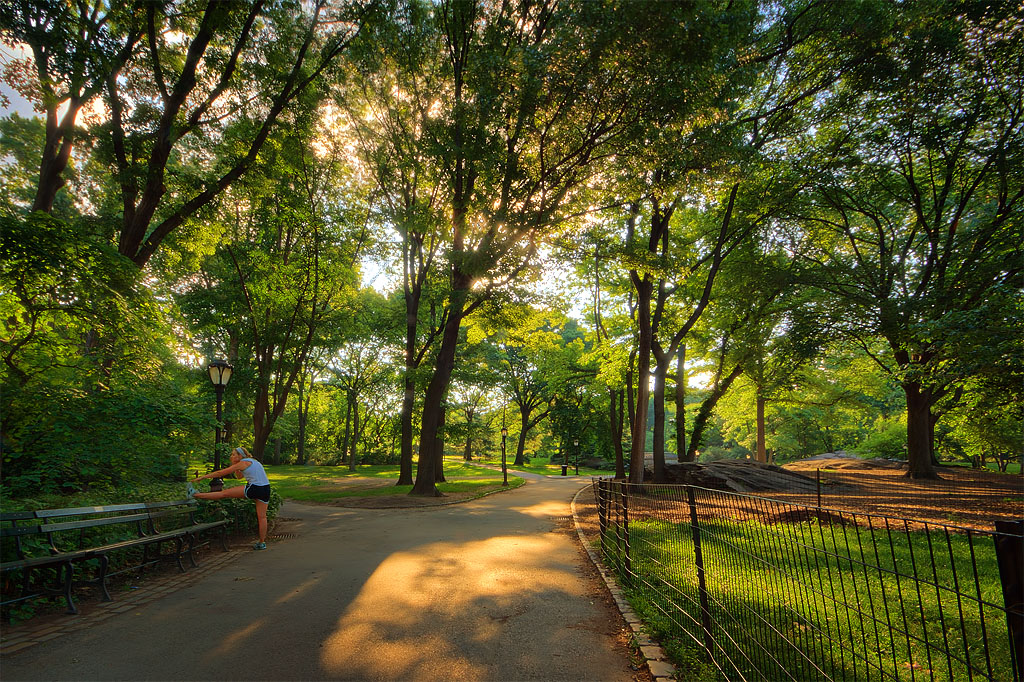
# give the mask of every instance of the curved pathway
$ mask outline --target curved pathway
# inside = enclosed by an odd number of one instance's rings
[[[622,622],[573,537],[568,503],[582,482],[578,479],[518,474],[530,480],[520,488],[462,504],[428,508],[380,510],[287,504],[281,511],[285,520],[274,532],[289,536],[263,552],[243,552],[232,562],[147,603],[8,656],[1,663],[4,680],[398,680],[590,680],[614,682],[634,679],[627,648],[622,643]]]

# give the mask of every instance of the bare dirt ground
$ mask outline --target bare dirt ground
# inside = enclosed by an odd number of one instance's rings
[[[920,527],[925,523],[992,531],[996,520],[1018,520],[1024,517],[1024,476],[974,470],[958,467],[940,467],[937,481],[905,478],[906,464],[887,460],[864,460],[853,458],[830,459],[808,459],[783,465],[784,471],[748,462],[737,462],[733,465],[737,473],[749,468],[762,468],[757,477],[758,489],[744,493],[753,497],[730,497],[702,504],[719,504],[722,508],[716,512],[735,518],[759,518],[770,523],[807,521],[812,516],[847,523],[867,523],[867,519],[854,520],[851,515],[877,515],[911,520],[910,527]],[[765,498],[789,504],[823,508],[827,511],[759,504],[755,498]],[[681,512],[682,507],[666,498],[659,513],[668,517]],[[796,480],[786,472],[800,473],[806,479]],[[718,466],[728,473],[728,462],[717,462]],[[816,492],[820,468],[821,496]]]
[[[821,469],[822,490],[821,507],[884,515],[963,527],[991,530],[995,520],[1016,520],[1024,516],[1024,476],[974,470],[958,467],[939,467],[939,480],[910,479],[905,477],[906,464],[884,460],[860,460],[839,458],[806,460],[787,464],[783,467],[813,477]],[[789,502],[817,505],[817,496],[780,491],[767,496]]]

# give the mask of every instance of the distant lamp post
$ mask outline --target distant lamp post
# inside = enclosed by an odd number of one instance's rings
[[[502,460],[503,486],[508,486],[506,459],[506,442],[508,431],[507,427],[503,426],[501,430],[502,441],[501,450]]]
[[[214,470],[220,470],[220,454],[222,439],[222,401],[224,390],[230,379],[233,369],[232,365],[219,358],[211,362],[208,368],[210,379],[214,387],[216,395],[216,417],[217,423],[215,437]],[[215,492],[223,489],[223,481],[219,478],[213,478],[210,483],[210,490]]]
[[[580,456],[579,445],[579,439],[575,437],[574,441],[575,461],[575,473],[578,477],[579,473],[579,460]]]

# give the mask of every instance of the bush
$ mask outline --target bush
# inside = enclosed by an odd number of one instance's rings
[[[873,426],[872,430],[866,437],[854,450],[859,455],[870,458],[883,458],[905,460],[907,456],[906,451],[907,438],[905,421],[901,418],[879,418]]]
[[[360,452],[357,458],[358,465],[386,465],[398,463],[400,459],[400,453],[396,451],[372,451],[368,452]]]
[[[723,460],[728,460],[745,459],[749,457],[750,451],[743,447],[732,443],[732,447],[722,446],[707,446],[701,449],[699,459],[700,462],[711,462]]]

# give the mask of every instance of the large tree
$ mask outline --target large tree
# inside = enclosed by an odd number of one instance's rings
[[[217,351],[239,365],[239,379],[250,377],[251,410],[254,454],[261,455],[277,421],[283,414],[296,383],[306,372],[318,348],[332,352],[346,340],[357,281],[357,260],[367,238],[364,228],[365,215],[353,197],[337,184],[340,159],[313,143],[318,122],[309,109],[291,131],[279,131],[261,155],[257,169],[231,191],[233,202],[220,215],[224,244],[205,262],[199,278],[189,273],[178,285],[180,304],[195,326],[204,332],[204,351]]]
[[[426,119],[429,155],[426,160],[439,177],[446,218],[445,268],[450,290],[436,359],[424,398],[419,460],[413,494],[436,495],[435,474],[443,401],[452,375],[462,320],[495,290],[530,266],[542,235],[564,218],[567,204],[585,184],[594,168],[595,150],[621,129],[627,104],[610,60],[616,47],[613,33],[602,22],[604,6],[583,2],[542,2],[518,5],[453,0],[421,7],[421,16],[440,37],[440,61],[434,73],[444,81],[440,97],[431,103]]]
[[[375,221],[398,234],[397,243],[383,255],[401,261],[404,343],[403,404],[401,416],[400,475],[396,485],[413,485],[414,415],[419,368],[428,360],[444,323],[443,298],[446,289],[439,252],[447,236],[445,210],[450,189],[440,168],[432,160],[437,141],[433,133],[436,102],[446,97],[448,83],[443,76],[441,34],[430,19],[430,9],[425,3],[402,3],[390,22],[382,23],[360,53],[359,65],[335,97],[366,172]]]
[[[851,104],[847,115],[807,136],[815,152],[799,170],[814,181],[803,209],[793,210],[797,247],[807,266],[807,281],[834,296],[834,307],[844,309],[844,333],[876,358],[877,364],[900,383],[906,396],[909,476],[933,478],[933,407],[963,381],[971,365],[963,359],[988,355],[982,331],[994,318],[1019,329],[1021,320],[1008,292],[1021,286],[1024,198],[1024,30],[1014,4],[950,5],[922,0],[901,5],[877,80],[850,78],[843,82]],[[873,338],[885,339],[886,353],[874,353]]]
[[[35,76],[25,87],[47,117],[46,138],[33,210],[50,211],[76,144],[78,115],[86,105],[101,100],[106,112],[100,118],[102,151],[113,186],[119,195],[118,251],[142,269],[168,236],[209,205],[252,167],[265,143],[296,99],[313,87],[357,35],[372,3],[287,2],[195,0],[119,4],[115,3],[6,0],[0,6],[4,40],[29,46]]]

